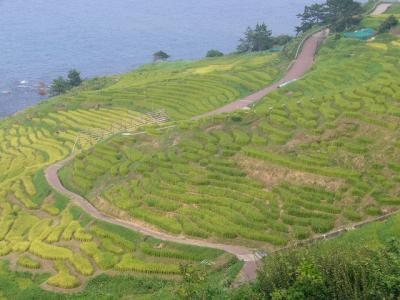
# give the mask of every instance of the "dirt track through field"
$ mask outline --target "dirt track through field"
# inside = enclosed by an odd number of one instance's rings
[[[65,160],[52,165],[46,169],[45,174],[47,180],[52,187],[57,191],[69,197],[72,201],[72,202],[80,207],[86,212],[95,218],[104,221],[131,229],[145,235],[151,236],[158,239],[173,242],[210,248],[219,249],[232,254],[239,258],[240,260],[251,263],[251,262],[255,263],[256,259],[251,250],[240,246],[221,244],[213,243],[203,240],[192,239],[181,236],[176,236],[161,232],[132,221],[121,220],[105,214],[101,212],[86,199],[79,195],[65,188],[58,177],[58,172],[63,166],[74,158],[73,156]]]
[[[135,222],[123,220],[107,215],[101,212],[86,199],[79,195],[65,188],[58,177],[58,172],[63,166],[75,157],[71,156],[65,160],[59,162],[48,167],[45,171],[45,175],[48,182],[55,190],[69,197],[72,202],[97,219],[125,227],[146,235],[162,240],[191,245],[219,249],[232,254],[245,263],[240,275],[239,282],[246,282],[254,280],[257,275],[257,265],[262,257],[255,255],[254,249],[231,245],[214,243],[204,240],[191,239],[183,236],[177,236],[162,232]],[[291,80],[300,79],[306,72],[310,70],[314,62],[315,55],[319,46],[329,32],[326,29],[313,35],[305,41],[301,53],[286,74],[280,81],[242,99],[198,117],[208,116],[242,109],[260,100],[273,91],[279,88],[280,85]],[[390,5],[384,3],[377,6],[373,14],[380,14],[386,11]],[[345,230],[341,229],[315,238],[317,240],[342,233]]]
[[[371,15],[375,16],[385,13],[392,4],[390,3],[383,3],[379,4],[371,14]]]
[[[320,45],[326,37],[329,32],[327,29],[316,33],[307,39],[304,44],[302,50],[299,55],[283,78],[277,82],[263,89],[244,98],[228,104],[213,111],[207,113],[196,118],[230,112],[247,107],[254,103],[259,101],[270,93],[278,89],[280,85],[299,79],[313,66],[315,55]]]

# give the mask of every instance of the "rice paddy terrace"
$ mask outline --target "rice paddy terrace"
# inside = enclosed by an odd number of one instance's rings
[[[183,263],[209,264],[212,269],[227,271],[234,257],[221,251],[160,241],[96,220],[72,204],[69,200],[48,186],[43,173],[45,167],[69,156],[73,150],[78,151],[88,149],[100,141],[122,132],[132,132],[144,126],[153,126],[209,110],[259,88],[266,82],[272,82],[287,65],[284,59],[276,54],[263,53],[254,55],[234,56],[197,62],[162,63],[144,67],[129,74],[111,78],[87,81],[83,87],[67,95],[58,97],[1,121],[0,128],[0,256],[10,261],[9,267],[13,270],[52,274],[42,278],[40,284],[46,289],[62,291],[66,289],[75,290],[83,288],[87,280],[104,273],[127,272],[134,275],[149,274],[172,279],[180,273],[179,265]],[[87,176],[100,175],[97,166],[98,158],[93,156],[94,164],[90,164]],[[114,163],[114,157],[110,162],[108,149],[104,149],[104,164]],[[116,164],[126,160],[123,154],[115,157]],[[157,111],[162,106],[165,111]],[[96,148],[96,153],[103,151]]]
[[[117,121],[126,120],[132,130],[141,125],[157,122],[157,117],[116,109],[102,109],[95,111],[88,110],[82,111],[50,113],[46,118],[40,119],[33,118],[31,122],[25,125],[19,124],[1,130],[2,146],[1,164],[2,174],[0,189],[1,200],[0,243],[0,255],[10,260],[12,269],[48,272],[54,275],[47,279],[44,288],[56,287],[66,289],[78,288],[90,278],[110,270],[172,276],[179,273],[179,263],[194,261],[213,260],[221,257],[222,264],[227,263],[231,258],[223,258],[220,251],[183,246],[170,243],[162,243],[154,239],[146,239],[142,236],[109,224],[97,221],[69,203],[68,199],[52,190],[48,185],[41,170],[46,165],[59,160],[69,155],[78,136],[82,142],[77,147],[86,146],[90,143],[94,143],[96,138],[85,133],[87,129],[96,126],[101,117],[103,126]],[[80,120],[70,125],[69,130],[64,130],[67,123],[62,122],[63,129],[57,127],[56,119],[67,120],[75,117]],[[51,126],[50,120],[54,120],[55,131]]]
[[[104,276],[124,273],[140,278],[145,274],[168,280],[177,278],[182,263],[206,264],[213,271],[231,279],[236,275],[241,264],[223,251],[162,241],[93,218],[49,186],[43,174],[44,168],[69,156],[73,150],[81,152],[60,173],[63,184],[69,189],[85,197],[101,211],[116,218],[139,221],[144,226],[173,235],[260,249],[272,250],[397,210],[400,204],[400,164],[399,123],[400,119],[399,40],[391,35],[380,35],[372,42],[330,39],[321,49],[314,69],[302,79],[272,93],[254,110],[177,123],[176,127],[161,131],[153,129],[160,123],[187,119],[214,109],[259,89],[279,78],[289,63],[281,55],[264,53],[220,58],[195,62],[164,63],[146,66],[126,75],[88,81],[83,87],[34,107],[0,122],[0,256],[7,262],[0,265],[0,296],[11,296],[15,289],[38,292],[37,286],[53,291],[82,290],[89,279],[88,293],[106,286]],[[146,133],[139,135],[121,134],[138,130],[144,126]],[[147,284],[134,282],[138,292]],[[118,278],[122,285],[130,286],[125,278]],[[8,269],[33,273],[11,273]]]
[[[323,234],[397,210],[400,204],[399,176],[400,164],[399,124],[400,118],[399,48],[397,38],[391,35],[380,35],[372,42],[330,38],[320,51],[314,70],[302,79],[271,94],[253,111],[239,112],[191,122],[182,123],[179,127],[160,134],[156,133],[131,137],[117,136],[82,153],[61,171],[61,179],[68,188],[86,197],[101,210],[116,217],[142,221],[149,226],[173,234],[270,250]]]
[[[285,57],[276,53],[259,53],[239,56],[235,55],[230,55],[220,58],[200,60],[195,62],[185,61],[169,63],[168,62],[146,65],[128,74],[92,81],[82,88],[74,93],[70,93],[46,104],[58,109],[62,108],[73,109],[80,108],[112,107],[116,106],[140,112],[156,111],[162,109],[174,120],[179,120],[199,115],[212,110],[256,91],[280,78],[287,68],[288,62]]]

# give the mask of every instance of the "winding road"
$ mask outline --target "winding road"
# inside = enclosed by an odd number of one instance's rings
[[[257,262],[262,258],[254,253],[255,249],[225,244],[212,243],[205,240],[192,239],[181,236],[177,236],[158,231],[133,220],[129,221],[120,219],[104,214],[91,204],[88,200],[77,194],[65,188],[62,184],[58,176],[58,172],[63,166],[74,158],[74,155],[64,160],[56,163],[48,167],[45,171],[46,178],[50,186],[55,190],[69,197],[72,202],[97,219],[125,227],[143,234],[162,240],[191,245],[219,249],[232,254],[236,256],[239,260],[244,261],[244,266],[240,275],[239,282],[247,282],[255,279],[257,274]],[[226,105],[220,108],[198,117],[209,116],[222,113],[230,112],[247,107],[252,104],[260,100],[267,95],[278,88],[282,84],[294,80],[299,79],[313,66],[315,55],[319,46],[326,37],[329,32],[328,30],[323,30],[314,34],[306,40],[300,53],[284,77],[279,81],[259,91],[244,98]],[[379,14],[384,12],[388,8],[387,4],[379,4],[373,14]]]

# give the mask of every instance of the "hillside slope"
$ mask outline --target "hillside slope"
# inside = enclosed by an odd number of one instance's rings
[[[161,135],[149,135],[130,137],[118,136],[81,154],[63,172],[62,181],[71,189],[89,198],[92,203],[105,211],[117,216],[127,215],[168,232],[206,239],[269,249],[326,232],[338,227],[374,217],[396,209],[400,205],[398,185],[400,167],[398,136],[399,116],[399,58],[400,50],[395,37],[382,35],[373,42],[331,39],[321,50],[314,70],[302,79],[270,95],[256,108],[256,112],[245,112],[184,124]]]
[[[90,80],[81,87],[67,94],[50,100],[0,121],[0,256],[10,261],[11,270],[45,272],[51,275],[41,277],[42,288],[60,291],[67,289],[75,291],[83,288],[88,280],[104,273],[115,272],[127,272],[141,276],[148,274],[168,279],[176,279],[180,272],[179,265],[190,263],[198,264],[202,262],[216,266],[210,268],[221,274],[227,271],[232,264],[238,264],[221,251],[162,242],[94,219],[72,204],[69,200],[49,187],[42,172],[45,167],[68,157],[73,149],[86,149],[100,140],[122,131],[134,131],[143,126],[164,122],[169,118],[181,118],[204,112],[255,90],[274,79],[287,64],[284,58],[276,54],[260,53],[192,62],[163,63],[145,66],[128,74],[109,78]],[[166,98],[170,106],[166,108],[168,115],[155,113],[156,108],[164,107]]]
[[[97,78],[87,81],[80,87],[71,92],[41,103],[31,109],[32,114],[45,115],[46,111],[109,108],[126,109],[144,113],[150,111],[164,109],[172,119],[180,120],[207,112],[256,91],[280,78],[282,73],[286,71],[289,62],[286,57],[278,53],[263,52],[240,55],[229,55],[222,57],[191,61],[162,62],[144,65],[129,73],[103,78]]]
[[[321,50],[315,68],[304,78],[268,96],[255,110],[194,121],[177,122],[178,126],[161,132],[145,125],[163,123],[166,119],[183,120],[216,108],[273,82],[286,68],[288,62],[281,55],[262,53],[191,62],[165,63],[145,66],[129,74],[88,81],[81,88],[0,121],[0,255],[2,259],[0,278],[1,296],[27,298],[31,297],[57,299],[62,296],[39,289],[55,291],[82,291],[76,297],[93,297],[104,291],[104,298],[120,295],[119,288],[125,288],[134,296],[152,296],[181,274],[180,264],[203,266],[215,275],[215,282],[229,284],[243,265],[222,251],[162,241],[94,219],[47,185],[43,172],[44,168],[69,156],[73,149],[84,150],[60,174],[65,185],[88,199],[107,214],[142,222],[143,226],[177,235],[256,248],[274,249],[395,210],[400,206],[398,185],[400,173],[399,145],[399,40],[391,35],[382,35],[372,42],[331,39]],[[144,126],[147,134],[132,136],[132,132]],[[153,112],[165,108],[167,116]],[[130,276],[111,277],[122,272]]]

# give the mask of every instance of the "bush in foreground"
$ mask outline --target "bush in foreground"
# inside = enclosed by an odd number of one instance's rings
[[[325,245],[314,247],[290,250],[267,258],[259,274],[257,287],[265,299],[397,299],[400,295],[400,242],[395,239],[391,239],[386,247],[376,250],[371,250],[364,248],[341,247]]]

